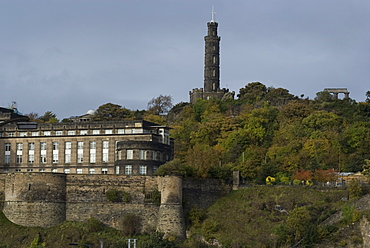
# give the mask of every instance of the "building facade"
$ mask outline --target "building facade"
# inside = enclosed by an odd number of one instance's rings
[[[162,164],[173,159],[173,141],[169,136],[169,127],[157,125],[143,120],[126,120],[114,122],[79,122],[57,123],[38,123],[37,128],[31,129],[22,129],[18,124],[7,124],[0,127],[0,172],[4,173],[23,172],[43,172],[89,174],[149,175],[153,175],[158,167]]]
[[[212,20],[207,23],[208,29],[207,36],[204,37],[205,43],[204,73],[204,88],[196,88],[189,92],[190,98],[190,103],[194,104],[197,99],[202,99],[207,100],[211,98],[222,99],[226,96],[234,98],[234,92],[229,92],[229,90],[225,88],[221,89],[220,86],[220,38],[217,32],[218,27],[218,23],[214,21],[214,12],[212,12]]]

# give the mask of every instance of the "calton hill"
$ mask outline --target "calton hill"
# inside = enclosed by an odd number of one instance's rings
[[[127,119],[141,119],[172,127],[171,137],[175,139],[175,159],[159,167],[157,176],[174,175],[196,178],[214,178],[232,186],[234,180],[234,190],[219,199],[207,209],[195,206],[185,208],[187,237],[186,241],[167,238],[156,232],[140,234],[135,231],[135,221],[128,217],[122,230],[116,230],[105,226],[93,218],[86,223],[66,222],[51,228],[26,228],[10,223],[5,217],[1,217],[1,227],[3,234],[0,240],[1,247],[65,247],[69,240],[80,240],[79,244],[90,244],[94,247],[99,247],[100,241],[104,239],[104,247],[128,247],[128,238],[137,240],[137,247],[310,247],[368,247],[367,232],[370,206],[368,180],[370,172],[370,91],[364,93],[364,102],[357,102],[350,98],[335,99],[328,91],[319,91],[314,99],[291,95],[287,89],[270,87],[258,82],[253,82],[240,89],[237,98],[198,100],[193,104],[183,102],[173,105],[171,96],[159,96],[149,101],[147,110],[129,110],[117,104],[109,103],[100,106],[92,117],[92,121],[117,121]],[[49,111],[40,117],[37,113],[28,114],[31,120],[38,122],[67,122],[71,119],[58,120],[56,114]],[[183,205],[190,206],[185,200]],[[235,186],[235,177],[239,182]]]

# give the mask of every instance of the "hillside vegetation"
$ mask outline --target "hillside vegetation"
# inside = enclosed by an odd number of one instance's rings
[[[327,170],[354,172],[361,171],[370,166],[370,103],[370,98],[363,102],[358,103],[351,99],[334,99],[327,91],[319,92],[314,100],[304,99],[291,95],[287,89],[267,87],[261,83],[250,83],[239,91],[238,99],[221,101],[216,99],[204,100],[198,99],[195,104],[180,103],[174,106],[169,114],[168,123],[173,129],[171,134],[175,141],[175,157],[179,163],[188,168],[187,173],[192,171],[194,176],[203,177],[228,177],[231,170],[239,170],[246,180],[258,183],[264,183],[267,176],[273,177],[278,181],[291,181],[297,178],[305,180],[327,181],[329,179],[314,175]],[[305,178],[298,178],[297,173],[305,176]]]

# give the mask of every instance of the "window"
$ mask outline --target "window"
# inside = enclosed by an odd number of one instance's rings
[[[5,143],[5,155],[4,160],[5,164],[10,164],[10,156],[11,144],[9,143]]]
[[[40,157],[40,163],[46,163],[46,154],[41,154]]]
[[[152,160],[156,160],[156,152],[154,150],[152,153]]]
[[[146,175],[147,173],[147,166],[141,165],[140,164],[139,170],[139,174],[142,175]]]
[[[132,175],[132,165],[126,165],[125,168],[125,175]]]
[[[125,134],[124,129],[118,129],[117,132],[119,134],[124,134],[124,132]]]
[[[125,151],[127,152],[127,158],[125,159],[133,159],[133,150],[129,150]]]
[[[70,173],[70,169],[64,169],[64,173],[66,174]]]
[[[102,158],[102,162],[106,162],[104,163],[108,162],[109,152],[109,141],[103,141],[102,147],[103,146]]]
[[[95,141],[91,141],[90,144],[90,149],[96,149],[96,142]]]
[[[39,172],[45,172],[45,169],[39,169]]]
[[[71,142],[65,142],[65,148],[66,150],[70,150],[71,148]]]
[[[17,151],[22,151],[23,145],[22,143],[17,143],[16,146]]]
[[[41,142],[40,145],[40,150],[46,150],[46,142]]]
[[[77,148],[78,146],[77,153],[77,163],[82,163],[83,161],[83,152],[84,142],[80,141],[78,142],[77,143]]]
[[[51,134],[51,132],[49,131],[44,131],[44,136],[50,136]]]
[[[31,136],[39,136],[39,132],[31,132]]]
[[[77,175],[78,174],[82,174],[82,170],[83,169],[79,168],[77,169],[76,170]]]
[[[139,150],[139,159],[144,160],[146,160],[146,151],[144,150]]]
[[[30,150],[34,150],[35,146],[35,144],[33,143],[29,143],[28,146],[29,151]]]
[[[32,169],[27,169],[27,172],[32,172],[34,170]]]
[[[40,163],[46,163],[46,142],[41,142],[40,145]]]
[[[100,130],[93,130],[93,134],[95,135],[100,134]]]
[[[52,169],[52,173],[57,173],[59,171],[56,169]]]
[[[103,141],[103,149],[108,149],[109,147],[109,141]]]
[[[96,161],[96,143],[95,141],[91,141],[90,144],[90,163],[95,163]]]
[[[15,169],[16,172],[21,172],[21,169]]]
[[[56,131],[56,136],[60,136],[63,135],[63,131]]]
[[[65,142],[65,163],[71,163],[71,142]]]
[[[58,150],[59,143],[58,142],[54,142],[52,143],[53,149],[54,150]]]
[[[153,166],[153,174],[156,174],[154,173],[158,170],[158,166]]]
[[[109,130],[105,130],[105,134],[112,134],[113,132],[110,128]]]
[[[87,130],[81,130],[80,133],[80,135],[87,135]]]
[[[66,134],[71,135],[75,135],[75,131],[70,131],[72,130],[68,131],[68,133]]]
[[[108,168],[102,168],[102,174],[108,174]]]
[[[22,164],[22,155],[18,155],[17,153],[16,158],[16,163],[18,164]]]
[[[27,132],[20,132],[20,137],[24,137],[27,136]]]
[[[34,151],[33,150],[29,150],[28,161],[29,164],[33,164],[34,162],[34,152],[33,154]]]
[[[14,137],[14,132],[8,132],[8,137]]]
[[[118,166],[116,166],[115,171],[116,174],[119,174],[120,172],[120,167]]]
[[[16,163],[18,164],[22,164],[22,156],[23,144],[21,143],[17,143],[16,146]]]
[[[53,163],[58,163],[59,157],[59,150],[58,152],[59,143],[57,142],[53,142],[52,144],[53,152],[52,157],[53,157],[52,161],[53,159]]]
[[[90,168],[89,170],[89,174],[95,174],[95,169],[94,168]]]

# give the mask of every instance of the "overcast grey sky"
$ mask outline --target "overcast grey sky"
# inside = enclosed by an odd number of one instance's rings
[[[86,113],[90,109],[97,109],[100,105],[110,102],[133,110],[145,109],[149,100],[160,95],[171,95],[176,103],[189,100],[189,90],[203,87],[204,38],[207,32],[207,22],[211,20],[212,4],[217,12],[215,19],[219,24],[219,34],[221,38],[221,86],[236,92],[250,82],[260,81],[267,86],[287,88],[294,95],[314,98],[318,92],[328,87],[346,87],[350,92],[350,97],[358,102],[366,100],[365,94],[370,88],[370,1],[364,0],[169,0],[0,0],[0,106],[7,107],[15,100],[18,104],[18,109],[24,114],[35,112],[41,115],[47,111],[53,111],[59,119]]]

